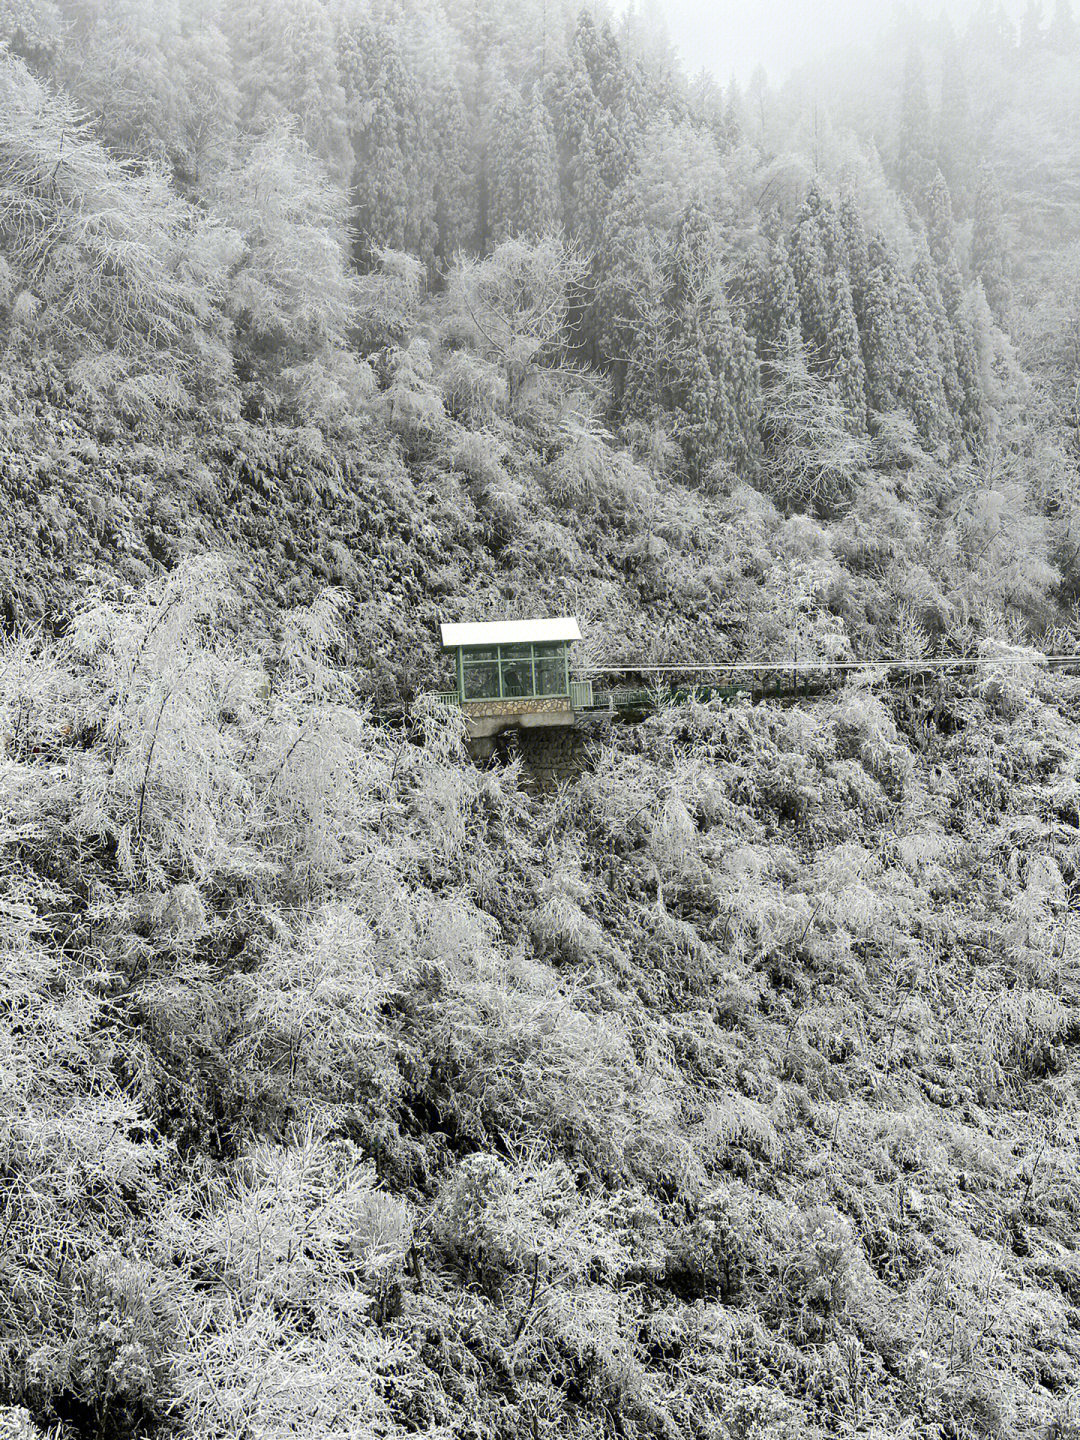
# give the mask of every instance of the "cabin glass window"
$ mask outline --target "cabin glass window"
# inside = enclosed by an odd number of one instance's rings
[[[567,647],[563,642],[463,648],[459,651],[462,698],[466,701],[561,696],[567,695]]]
[[[534,694],[532,666],[532,646],[528,644],[501,647],[502,693],[505,698],[524,698]]]
[[[463,678],[463,695],[466,700],[474,700],[498,698],[500,693],[499,684],[499,665],[497,659],[476,659],[472,656],[477,652],[463,652],[462,674]]]
[[[536,695],[541,696],[556,696],[565,694],[566,684],[564,646],[557,644],[539,644],[534,647],[536,682]]]

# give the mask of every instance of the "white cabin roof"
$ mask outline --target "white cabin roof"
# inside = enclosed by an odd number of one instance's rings
[[[443,623],[441,627],[443,648],[506,645],[529,643],[547,643],[563,641],[578,641],[582,637],[575,617],[558,617],[543,619],[466,623]]]

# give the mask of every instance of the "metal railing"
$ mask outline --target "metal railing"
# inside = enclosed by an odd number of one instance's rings
[[[572,710],[578,711],[593,708],[594,703],[592,679],[570,680],[570,698]]]

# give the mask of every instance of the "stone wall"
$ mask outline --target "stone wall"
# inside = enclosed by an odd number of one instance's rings
[[[478,763],[506,763],[520,756],[526,782],[541,790],[551,790],[559,784],[577,779],[592,763],[597,726],[579,716],[576,726],[504,731],[495,737],[470,743],[470,750]]]
[[[464,702],[462,708],[467,716],[482,719],[509,717],[518,717],[537,714],[546,715],[573,715],[570,699],[562,696],[543,698],[501,699]]]

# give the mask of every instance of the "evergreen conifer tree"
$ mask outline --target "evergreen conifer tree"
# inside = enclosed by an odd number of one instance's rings
[[[829,363],[828,372],[835,385],[852,433],[862,434],[866,427],[866,376],[849,277],[844,269],[838,267],[830,278],[829,287],[831,319],[828,346]]]
[[[953,199],[966,213],[971,200],[975,169],[974,127],[969,90],[960,47],[951,24],[947,24],[942,47],[942,75],[941,98],[937,131],[938,145],[937,149],[938,165],[946,180]]]
[[[1001,191],[995,173],[989,164],[984,164],[980,169],[974,207],[971,260],[973,273],[981,283],[992,314],[1002,328],[1007,330],[1010,320],[1012,297],[1008,251]]]
[[[958,368],[953,324],[943,300],[937,268],[930,253],[925,232],[920,225],[916,232],[916,256],[912,271],[912,280],[921,297],[932,324],[939,362],[942,388],[947,414],[945,429],[950,444],[954,449],[959,437],[959,418],[962,414],[964,399]]]
[[[539,236],[551,232],[558,223],[558,191],[554,141],[547,110],[537,98],[529,105],[515,88],[505,84],[495,109],[489,155],[491,177],[490,228],[493,241],[497,243],[511,235]]]
[[[999,0],[981,0],[972,15],[967,32],[967,39],[972,50],[979,52],[999,62],[1006,62],[1011,58],[1016,46],[1016,38],[1014,28],[1006,10]]]
[[[751,76],[746,97],[746,116],[749,129],[749,137],[754,144],[761,145],[766,141],[770,126],[770,93],[767,75],[763,67],[758,66]]]
[[[791,266],[799,299],[801,329],[812,368],[834,381],[853,431],[859,434],[865,427],[866,398],[864,366],[850,278],[845,265],[845,242],[843,228],[833,204],[812,186],[790,236]]]
[[[753,344],[738,315],[733,313],[718,282],[716,230],[700,205],[693,204],[685,212],[663,264],[663,304],[658,306],[654,297],[642,316],[650,322],[642,327],[630,357],[623,406],[624,419],[641,419],[654,426],[659,422],[675,436],[683,458],[683,471],[690,482],[699,483],[717,459],[725,459],[744,475],[754,474],[760,458],[760,375]]]
[[[721,134],[725,146],[729,149],[735,148],[742,142],[747,128],[744,100],[734,73],[730,79],[725,98],[722,117]]]
[[[351,168],[345,97],[339,73],[334,28],[324,6],[304,0],[234,0],[227,13],[240,101],[240,123],[245,129],[261,134],[291,116],[308,148],[323,161],[332,177],[344,183]]]
[[[724,96],[720,87],[709,72],[703,68],[693,77],[688,90],[688,105],[690,116],[697,128],[709,134],[720,147],[724,141]]]
[[[944,383],[944,367],[937,333],[930,308],[917,285],[903,276],[899,278],[900,313],[899,319],[902,332],[903,382],[899,398],[914,421],[921,439],[932,452],[945,443],[955,442],[956,426],[948,401]]]
[[[769,359],[775,355],[789,332],[800,329],[801,319],[798,293],[787,246],[778,234],[766,235],[749,253],[743,265],[739,283],[739,288],[745,311],[747,328],[756,342],[757,354],[766,367]]]
[[[431,201],[435,240],[435,260],[445,268],[475,231],[475,216],[467,162],[470,144],[468,116],[456,76],[448,69],[438,75],[430,96],[430,147],[428,156],[431,173]]]
[[[818,215],[822,203],[820,193],[812,186],[803,207],[792,228],[789,238],[789,254],[799,300],[802,333],[810,351],[811,363],[820,365],[825,355],[829,334],[830,308],[826,252]]]
[[[1077,30],[1071,0],[1055,0],[1054,11],[1049,28],[1047,37],[1050,48],[1059,55],[1072,55],[1077,47]]]
[[[972,340],[957,249],[949,191],[943,178],[939,174],[932,183],[927,199],[926,240],[943,306],[950,325],[952,349],[955,356],[958,396],[956,408],[965,442],[974,451],[981,442],[982,430],[981,399],[978,382],[978,368]]]
[[[895,274],[886,245],[880,237],[874,237],[868,243],[868,271],[864,286],[859,318],[867,382],[868,402],[875,410],[882,412],[896,408],[903,391],[903,341],[896,322],[898,302]]]
[[[429,149],[420,92],[393,28],[358,16],[339,29],[340,69],[347,101],[346,114],[354,161],[353,180],[359,260],[365,264],[379,248],[408,249],[430,260],[434,241],[434,197],[424,161]]]
[[[658,345],[662,327],[657,319],[663,309],[659,254],[661,241],[654,228],[643,223],[635,185],[625,185],[615,197],[607,217],[600,250],[605,260],[586,320],[601,367],[610,375],[615,407],[619,414],[629,413],[622,397],[630,382],[631,356],[636,352],[639,364],[654,341]],[[637,344],[646,331],[652,339],[644,345]],[[634,382],[638,391],[642,391],[643,375]]]
[[[382,23],[392,27],[403,64],[412,80],[411,90],[419,105],[412,132],[421,150],[413,159],[416,168],[412,183],[423,214],[423,227],[428,237],[422,254],[444,272],[460,247],[473,243],[475,232],[475,154],[476,126],[471,126],[462,91],[464,47],[460,33],[453,28],[444,11],[409,0],[398,0],[401,9],[387,7],[376,13]]]
[[[1041,0],[1027,0],[1021,21],[1019,42],[1021,53],[1027,57],[1043,48],[1045,37],[1042,26],[1043,13]]]
[[[932,123],[923,64],[919,50],[913,46],[908,53],[904,71],[897,156],[899,184],[907,194],[920,203],[936,167]]]
[[[852,194],[847,193],[841,201],[839,215],[842,244],[843,263],[849,277],[853,301],[858,316],[869,271],[868,241],[864,224],[857,202]]]
[[[572,51],[566,62],[554,73],[547,88],[547,103],[554,130],[560,189],[560,208],[573,231],[577,217],[576,194],[580,186],[581,154],[586,133],[593,126],[596,101],[587,69],[576,50]]]
[[[954,317],[957,313],[962,299],[963,283],[957,248],[949,188],[939,171],[930,184],[925,205],[927,246],[936,269],[942,298],[949,316]]]
[[[609,23],[605,22],[601,28],[598,40],[599,57],[596,71],[592,75],[593,91],[599,103],[623,121],[627,119],[630,108],[631,79],[625,63],[621,46]]]
[[[582,7],[578,15],[570,47],[572,59],[582,67],[588,79],[591,92],[596,97],[601,85],[607,56],[601,42],[601,38],[592,15],[587,8]]]

